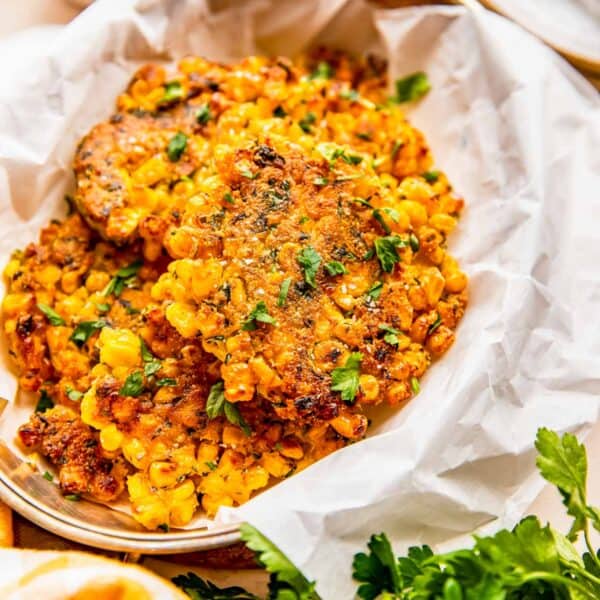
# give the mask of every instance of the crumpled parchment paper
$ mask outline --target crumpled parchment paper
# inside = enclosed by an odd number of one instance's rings
[[[380,409],[368,439],[344,449],[264,493],[238,509],[221,510],[216,521],[247,519],[271,537],[317,584],[324,599],[350,598],[355,588],[349,577],[351,558],[373,532],[387,531],[399,552],[414,543],[451,544],[486,522],[494,527],[514,523],[543,486],[534,466],[533,442],[539,425],[583,433],[598,418],[600,405],[600,270],[598,256],[600,245],[600,101],[595,91],[557,55],[514,25],[488,12],[457,7],[426,7],[379,11],[360,0],[260,0],[228,3],[233,7],[211,12],[207,2],[196,0],[101,0],[41,48],[25,57],[0,51],[3,79],[0,89],[0,257],[4,262],[12,250],[37,237],[38,228],[62,211],[62,196],[73,185],[70,164],[77,141],[93,124],[111,114],[115,98],[140,63],[195,53],[222,60],[263,52],[293,55],[310,45],[324,43],[356,51],[376,51],[388,57],[392,79],[421,69],[427,72],[434,89],[408,113],[413,122],[424,131],[438,162],[468,204],[449,246],[470,276],[470,304],[451,351],[423,378],[421,392],[402,412]],[[11,442],[15,424],[26,419],[30,407],[14,401],[0,422],[0,437]],[[0,377],[0,394],[14,399],[16,383],[5,362]]]

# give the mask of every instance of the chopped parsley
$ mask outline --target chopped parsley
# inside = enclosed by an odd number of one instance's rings
[[[37,403],[35,408],[35,412],[42,413],[49,409],[54,408],[54,402],[45,390],[41,389],[40,396]]]
[[[157,104],[162,105],[167,105],[177,101],[183,98],[184,92],[180,82],[175,81],[165,83],[165,90],[164,94]]]
[[[292,279],[290,278],[285,278],[281,284],[280,290],[277,303],[277,307],[283,307],[286,301]]]
[[[399,340],[398,336],[401,332],[392,327],[385,324],[380,324],[379,329],[385,333],[384,338],[383,338],[385,342],[391,345],[397,346],[399,344]]]
[[[287,115],[287,113],[280,104],[273,111],[273,116],[279,118],[285,118]]]
[[[206,461],[205,464],[211,471],[213,471],[217,469],[217,465],[212,461]]]
[[[317,65],[313,72],[309,75],[309,79],[313,80],[316,79],[331,79],[334,75],[334,70],[332,66],[328,62],[324,61],[320,61]]]
[[[372,141],[372,136],[370,133],[364,132],[355,132],[355,136],[360,139],[366,141]]]
[[[277,324],[274,318],[269,314],[268,309],[264,301],[259,301],[253,310],[251,311],[246,320],[242,325],[242,330],[247,331],[253,331],[257,329],[257,322],[259,322],[276,326]]]
[[[392,147],[391,157],[392,161],[394,161],[398,153],[404,144],[402,141],[395,140]]]
[[[324,177],[317,177],[313,180],[313,184],[320,187],[324,186],[328,184],[328,179]]]
[[[69,400],[70,400],[75,402],[80,401],[84,394],[81,392],[72,388],[68,385],[66,388],[66,394]]]
[[[332,261],[325,264],[325,268],[329,275],[333,276],[346,274],[348,272],[345,266],[341,262],[337,261]]]
[[[397,248],[405,247],[406,243],[398,236],[387,236],[378,238],[374,241],[375,252],[380,262],[382,269],[386,272],[392,272],[395,264],[400,261],[400,257],[397,251]]]
[[[172,387],[177,385],[177,383],[176,379],[172,378],[163,378],[156,381],[156,385],[159,387]]]
[[[163,523],[159,525],[158,524],[158,529],[159,529],[166,533],[169,532],[170,529],[168,524],[167,523]]]
[[[167,149],[167,153],[168,157],[171,162],[177,162],[181,157],[187,146],[187,137],[183,132],[178,132],[173,136],[169,142]]]
[[[378,223],[379,223],[386,234],[390,234],[391,233],[391,229],[390,228],[385,221],[382,214],[381,213],[380,209],[374,209],[372,213],[373,216]]]
[[[79,323],[76,327],[69,339],[80,347],[90,338],[93,333],[101,329],[107,325],[106,321],[102,320],[98,320],[94,321],[84,321]]]
[[[441,315],[437,312],[437,316],[434,322],[430,325],[428,329],[427,334],[430,335],[437,330],[442,323]]]
[[[414,253],[418,252],[420,248],[420,244],[419,240],[415,234],[411,233],[409,236],[409,244],[411,249]]]
[[[401,103],[415,101],[421,98],[427,94],[431,88],[431,85],[425,72],[417,72],[395,81],[395,96],[391,99],[397,103]]]
[[[123,396],[137,397],[143,392],[144,384],[143,375],[141,371],[136,371],[127,377],[123,385],[119,391],[119,394]]]
[[[420,391],[420,385],[419,381],[416,377],[412,376],[410,382],[411,388],[413,392],[416,396]]]
[[[46,471],[43,474],[44,479],[48,480],[46,481],[52,482],[54,478],[53,479],[53,475],[50,472]]]
[[[224,392],[224,385],[223,381],[219,381],[211,387],[206,403],[206,413],[210,420],[221,416],[225,416],[229,422],[240,427],[247,437],[251,435],[251,429],[241,415],[237,407],[225,399]]]
[[[440,174],[440,172],[436,170],[431,170],[433,171],[429,171],[422,173],[422,177],[429,183],[434,183],[438,181]]]
[[[384,285],[382,281],[380,281],[373,284],[366,294],[369,299],[373,301],[378,300],[381,294]]]
[[[101,293],[104,297],[113,294],[117,297],[119,297],[124,289],[126,287],[132,284],[136,276],[142,265],[142,260],[138,260],[125,267],[119,269],[115,275]]]
[[[321,262],[321,257],[312,246],[307,246],[297,253],[297,260],[303,271],[305,282],[313,288],[316,288],[316,275]]]
[[[66,500],[74,502],[80,501],[81,497],[79,494],[68,494],[63,496]]]
[[[358,165],[363,159],[363,157],[357,155],[347,154],[345,150],[335,144],[327,142],[324,142],[317,145],[316,149],[329,163],[329,168],[332,169],[337,159],[340,158],[346,163],[350,165]]]
[[[199,107],[199,109],[196,114],[196,122],[201,125],[207,124],[209,120],[213,119],[213,116],[208,105],[209,104],[204,104]]]
[[[161,362],[156,360],[152,360],[144,363],[144,374],[146,377],[150,377],[154,375],[160,371],[162,367]]]
[[[96,303],[96,306],[99,312],[108,312],[110,309],[110,304],[106,303]]]
[[[317,118],[315,114],[310,110],[298,123],[301,129],[306,133],[310,133],[312,129],[311,130],[311,126],[315,123]]]
[[[42,303],[38,303],[37,306],[40,311],[46,316],[51,325],[58,326],[65,325],[65,320],[49,306]]]
[[[332,371],[332,380],[331,391],[341,392],[341,399],[345,402],[350,403],[354,402],[359,386],[360,365],[362,358],[362,354],[358,352],[352,352],[348,358],[344,366],[336,368]]]
[[[241,169],[239,171],[242,176],[248,179],[253,180],[257,178],[259,174],[258,172],[254,173],[248,169]]]
[[[227,202],[231,204],[233,204],[235,203],[233,195],[229,192],[227,192],[223,195],[223,199]]]
[[[154,356],[148,348],[145,342],[141,337],[140,339],[140,344],[141,356],[144,362],[154,361]]]

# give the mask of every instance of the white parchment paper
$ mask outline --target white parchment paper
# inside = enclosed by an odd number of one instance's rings
[[[490,13],[455,7],[433,7],[378,11],[359,0],[261,0],[229,3],[235,7],[214,12],[201,0],[101,0],[56,36],[23,55],[0,46],[0,259],[6,260],[10,251],[36,238],[40,226],[61,212],[62,196],[72,185],[70,164],[77,141],[96,122],[111,114],[115,97],[141,62],[197,53],[224,60],[258,52],[294,54],[311,44],[327,43],[354,51],[378,51],[389,58],[392,78],[424,69],[432,80],[432,91],[409,115],[424,132],[441,167],[468,203],[450,248],[470,276],[470,304],[453,348],[424,378],[420,395],[401,411],[379,414],[369,438],[329,457],[237,509],[221,510],[217,520],[248,519],[273,539],[313,579],[324,599],[351,598],[354,587],[349,577],[351,557],[374,532],[386,530],[400,551],[415,543],[451,544],[480,525],[512,525],[543,486],[535,471],[533,442],[538,425],[582,432],[599,417],[600,371],[600,101],[596,92],[560,58],[519,28]],[[30,411],[16,402],[0,420],[0,436],[9,441],[15,433],[10,421]],[[14,399],[16,384],[5,363],[0,374],[0,394]]]

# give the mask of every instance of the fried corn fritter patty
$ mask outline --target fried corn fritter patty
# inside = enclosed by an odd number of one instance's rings
[[[220,506],[240,505],[258,491],[366,434],[369,406],[384,402],[398,406],[419,392],[419,378],[450,346],[466,305],[466,277],[447,250],[447,241],[464,205],[441,172],[431,170],[432,158],[421,133],[408,123],[397,105],[387,100],[384,64],[326,51],[298,61],[252,57],[229,67],[194,57],[184,58],[171,78],[161,66],[149,65],[137,72],[110,120],[95,126],[79,145],[74,163],[77,213],[42,230],[40,241],[15,254],[4,272],[9,289],[3,304],[5,330],[23,389],[41,394],[35,413],[19,432],[22,445],[45,456],[57,467],[62,490],[108,502],[127,490],[135,518],[149,529],[186,525],[199,507],[212,516]]]

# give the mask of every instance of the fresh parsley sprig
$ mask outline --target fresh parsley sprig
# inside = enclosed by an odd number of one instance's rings
[[[538,452],[537,465],[543,477],[557,487],[573,521],[569,534],[565,536],[550,525],[542,525],[535,516],[527,516],[512,530],[504,529],[492,536],[474,536],[474,547],[436,555],[428,545],[410,547],[404,556],[396,557],[389,540],[384,533],[373,535],[367,545],[367,552],[356,553],[353,563],[353,577],[358,582],[357,597],[364,600],[597,600],[600,596],[600,552],[593,549],[589,535],[590,526],[600,530],[600,509],[589,504],[586,491],[587,459],[585,447],[572,434],[566,433],[561,437],[555,432],[543,428],[538,430],[536,445]],[[241,537],[271,575],[267,600],[319,600],[315,587],[285,555],[280,549],[252,526],[245,524],[241,528]],[[175,580],[193,599],[222,600],[233,598],[241,600],[259,600],[239,587],[221,590],[209,582],[200,583],[188,575]],[[572,544],[583,531],[588,550],[581,555]]]

